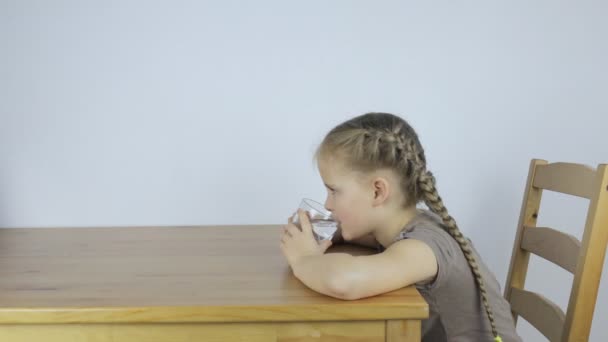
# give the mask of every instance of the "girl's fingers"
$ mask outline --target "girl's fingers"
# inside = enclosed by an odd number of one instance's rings
[[[292,224],[291,224],[286,227],[286,231],[289,235],[293,237],[294,236],[299,232],[299,228],[296,226]]]
[[[288,224],[292,224],[296,225],[296,220],[294,219],[298,218],[295,216],[297,216],[297,212],[288,217]]]

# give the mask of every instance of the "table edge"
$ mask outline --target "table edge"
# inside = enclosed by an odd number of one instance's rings
[[[426,319],[429,315],[429,309],[426,303],[384,305],[372,304],[367,304],[354,303],[301,305],[233,306],[161,306],[139,307],[54,307],[0,308],[0,324],[63,324],[86,323],[176,323],[199,322],[214,323],[227,322],[284,322],[307,321],[342,321],[412,319]]]

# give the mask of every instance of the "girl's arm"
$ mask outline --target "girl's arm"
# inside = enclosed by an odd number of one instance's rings
[[[433,279],[437,273],[437,262],[434,254],[430,247],[421,241],[412,239],[404,239],[394,243],[382,253],[363,256],[353,256],[341,253],[331,253],[320,255],[304,257],[299,260],[292,266],[294,275],[310,288],[316,291],[332,297],[348,300],[353,300],[377,295],[399,289],[412,284]]]

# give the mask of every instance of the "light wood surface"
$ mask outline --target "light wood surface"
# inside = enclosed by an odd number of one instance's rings
[[[596,191],[596,174],[594,169],[586,165],[570,163],[557,162],[549,164],[537,164],[533,185],[538,188],[554,191],[590,199]]]
[[[306,342],[310,341],[333,342],[385,342],[385,323],[381,321],[351,321],[349,322],[261,323],[219,323],[197,324],[190,323],[178,324],[95,324],[85,325],[81,324],[69,325],[22,325],[0,326],[0,340],[10,342],[66,342],[70,341],[119,342],[225,342],[229,341],[250,342],[266,342],[270,341],[291,342]],[[420,341],[420,339],[404,339],[388,341]]]
[[[549,163],[534,158],[531,162],[514,245],[510,268],[505,288],[505,298],[511,303],[514,319],[520,314],[552,342],[588,341],[608,240],[608,164],[599,164],[596,170],[585,165],[566,163]],[[560,192],[589,199],[589,204],[582,240],[549,228],[535,227],[543,189]],[[537,254],[557,264],[574,274],[567,310],[564,316],[563,310],[546,298],[538,294],[524,290],[530,252]]]
[[[312,337],[316,341],[331,341],[331,335],[345,341],[385,341],[388,320],[419,322],[428,316],[428,306],[414,287],[408,287],[378,296],[354,301],[344,301],[319,294],[309,289],[294,277],[279,248],[280,225],[240,226],[124,227],[74,228],[26,228],[0,229],[0,340],[18,341],[29,334],[41,334],[48,337],[45,341],[76,341],[79,333],[98,341],[155,341],[151,336],[177,336],[181,333],[230,341],[243,334],[254,334],[250,341],[304,341]],[[348,245],[331,247],[330,252],[343,252],[357,255],[372,254],[374,250]],[[420,341],[407,337],[402,341]]]
[[[530,162],[527,181],[526,184],[514,243],[509,270],[504,291],[504,295],[507,301],[511,300],[511,288],[523,289],[525,284],[530,257],[530,253],[521,247],[524,233],[524,229],[532,229],[536,227],[541,198],[542,198],[542,189],[538,188],[532,186],[536,171],[537,166],[542,165],[546,165],[548,161],[535,159]],[[513,313],[514,322],[517,323],[517,314]]]
[[[579,255],[581,243],[577,238],[569,234],[564,233],[548,227],[538,227],[531,229],[533,227],[525,227],[522,241],[521,248],[556,264],[573,274],[575,273]]]
[[[597,169],[595,177],[595,184],[590,201],[582,241],[581,251],[574,277],[572,290],[570,295],[563,333],[562,341],[588,341],[602,272],[608,240],[608,164],[600,164]]]
[[[388,320],[386,327],[386,342],[412,341],[421,341],[421,322],[413,320]]]
[[[538,329],[549,341],[560,341],[561,333],[565,320],[565,315],[562,309],[557,305],[540,294],[534,292],[512,288],[511,299],[511,309],[516,313],[525,319]]]

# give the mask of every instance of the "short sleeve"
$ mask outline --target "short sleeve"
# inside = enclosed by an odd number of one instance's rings
[[[427,223],[416,225],[411,229],[401,233],[400,237],[404,239],[414,239],[422,242],[429,246],[433,252],[436,258],[438,267],[438,273],[434,280],[430,282],[422,284],[415,284],[418,286],[429,290],[440,287],[447,281],[450,272],[453,268],[452,265],[456,259],[457,253],[461,253],[458,243],[440,226],[432,223]]]

